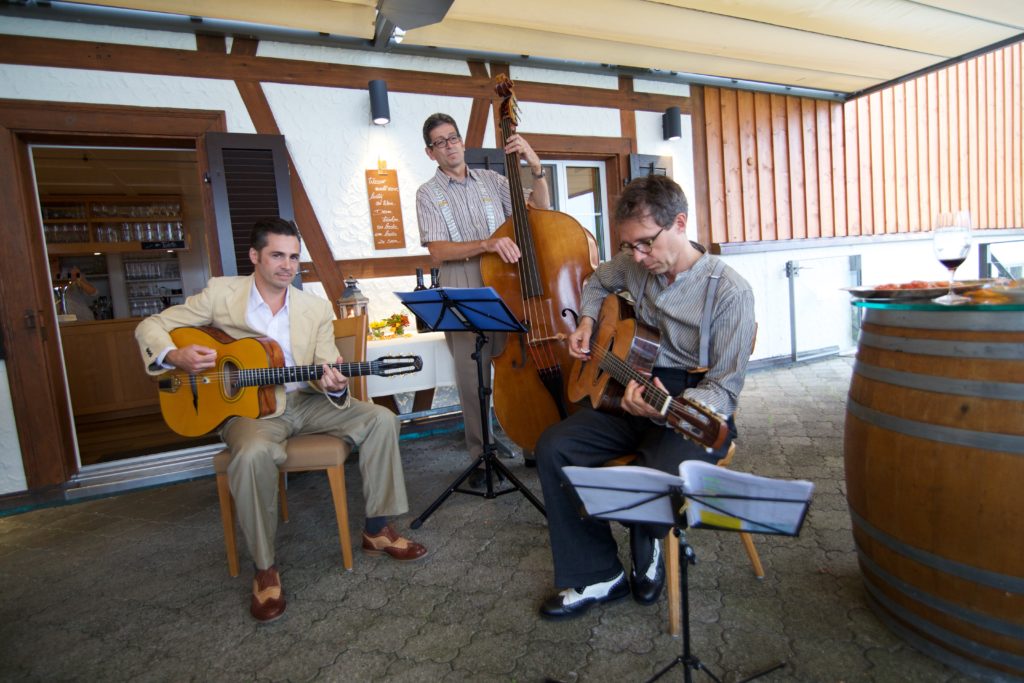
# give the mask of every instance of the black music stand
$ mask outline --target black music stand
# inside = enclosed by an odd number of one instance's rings
[[[649,468],[639,467],[590,468],[570,466],[563,468],[585,516],[628,523],[636,522],[671,526],[673,533],[679,540],[679,564],[683,633],[681,654],[650,678],[647,683],[657,680],[678,664],[683,666],[685,683],[692,683],[692,671],[702,671],[716,683],[722,683],[690,650],[690,636],[688,586],[688,564],[696,564],[696,554],[686,540],[685,529],[693,523],[693,528],[704,528],[797,536],[806,514],[812,487],[809,482],[780,482],[780,484],[807,484],[802,491],[783,496],[771,495],[731,494],[727,491],[688,491],[682,478]],[[750,511],[752,505],[787,506],[784,525],[773,518],[771,522],[757,521]],[[743,683],[753,680],[785,666],[785,662],[778,662],[736,682]],[[696,516],[689,502],[698,502],[718,523],[701,519],[699,511]],[[698,461],[689,461],[680,466],[706,465],[717,475],[722,475],[722,468]],[[778,481],[744,474],[747,480]]]
[[[488,401],[491,391],[485,384],[481,350],[487,339],[485,332],[525,332],[523,325],[518,321],[492,287],[479,288],[435,288],[404,293],[396,293],[401,301],[433,331],[472,332],[476,334],[475,351],[472,355],[477,367],[479,408],[482,426],[482,452],[410,526],[416,530],[454,492],[479,496],[489,499],[518,490],[544,515],[545,511],[542,502],[496,457],[496,447],[491,441]],[[484,492],[458,488],[482,463],[485,471],[486,487]],[[495,491],[493,482],[494,469],[508,480],[513,487]]]

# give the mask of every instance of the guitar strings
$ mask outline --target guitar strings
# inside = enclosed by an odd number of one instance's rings
[[[644,389],[644,394],[653,393],[652,397],[660,406],[669,397],[668,393],[660,389],[654,384],[653,380],[635,369],[608,349],[591,344],[591,356],[597,360],[599,365],[607,362],[613,372],[617,370],[627,375],[627,379],[635,379]]]
[[[232,377],[244,377],[259,373],[277,373],[284,374],[288,371],[301,371],[311,373],[317,373],[322,376],[322,365],[313,364],[302,366],[251,368],[241,368],[231,371],[214,370],[197,373],[188,373],[182,369],[177,370],[190,376],[199,376],[214,379],[220,379]],[[380,358],[372,361],[358,361],[326,364],[331,367],[339,370],[343,367],[355,372],[355,375],[346,374],[346,376],[360,376],[370,374],[368,371],[375,363],[379,365]],[[399,373],[391,370],[386,376]],[[415,371],[414,365],[410,365],[410,371]],[[384,367],[385,372],[390,368]]]
[[[653,383],[653,379],[644,375],[632,367],[623,359],[617,356],[608,348],[591,343],[591,355],[602,367],[606,367],[613,373],[617,371],[627,376],[626,380],[633,379],[639,383],[643,389],[642,396],[647,403],[656,409],[663,405],[667,399],[672,398],[669,393],[659,388]],[[706,415],[699,408],[695,411],[687,410],[688,405],[674,400],[669,406],[666,416],[675,420],[681,428],[684,422],[704,430],[708,429],[714,421],[710,415]],[[698,416],[705,418],[704,423],[700,423]],[[647,400],[649,394],[654,401]]]

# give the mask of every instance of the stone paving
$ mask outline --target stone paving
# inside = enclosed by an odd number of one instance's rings
[[[550,624],[536,617],[537,604],[553,587],[544,518],[518,492],[487,500],[455,493],[413,536],[431,548],[431,556],[412,566],[356,554],[354,572],[343,572],[328,487],[320,472],[291,477],[289,495],[291,521],[279,528],[278,559],[289,604],[285,617],[270,625],[256,625],[247,612],[251,573],[228,577],[214,483],[207,479],[0,518],[0,680],[177,681],[643,681],[679,654],[682,642],[667,635],[667,602],[644,608],[628,600],[595,608],[577,621]],[[754,536],[768,576],[757,581],[736,535],[698,529],[687,534],[699,561],[690,571],[692,651],[725,682],[784,659],[786,666],[761,681],[962,681],[960,674],[914,650],[886,629],[867,607],[854,552],[844,495],[842,433],[851,359],[835,358],[802,365],[752,372],[740,402],[738,468],[766,475],[814,480],[817,493],[799,538]],[[397,521],[403,530],[444,489],[463,465],[460,432],[402,442],[412,511]],[[357,468],[347,468],[353,532],[362,526],[362,503]],[[517,459],[506,461],[539,496],[537,476]],[[678,667],[662,680],[683,680]]]

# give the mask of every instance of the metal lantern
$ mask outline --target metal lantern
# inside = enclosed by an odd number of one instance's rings
[[[358,288],[358,283],[355,277],[345,278],[345,289],[337,302],[338,311],[341,318],[357,317],[368,313],[368,299]]]

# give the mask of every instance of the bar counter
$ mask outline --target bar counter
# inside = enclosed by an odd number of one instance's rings
[[[856,301],[865,314],[847,404],[844,449],[848,501],[860,567],[871,607],[884,623],[915,647],[942,661],[982,679],[1024,678],[1024,304],[946,306],[911,300],[898,302]]]

